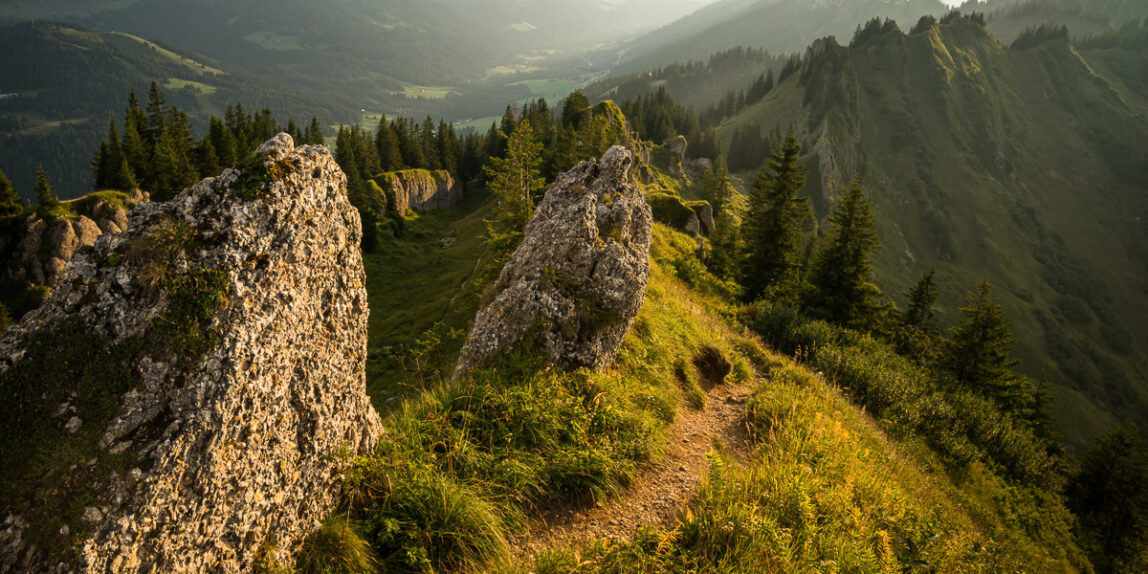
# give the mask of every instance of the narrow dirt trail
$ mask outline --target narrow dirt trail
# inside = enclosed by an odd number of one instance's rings
[[[629,540],[641,526],[665,524],[672,525],[677,518],[678,511],[699,488],[710,467],[706,455],[714,450],[714,438],[724,442],[726,452],[742,463],[748,462],[753,450],[751,438],[746,427],[745,406],[752,393],[747,388],[727,382],[709,390],[704,411],[684,406],[678,419],[670,427],[670,443],[666,456],[639,473],[630,489],[620,498],[603,505],[588,508],[563,506],[545,510],[532,521],[529,534],[511,541],[515,554],[522,558],[536,555],[543,550],[554,547],[576,547],[597,539]]]

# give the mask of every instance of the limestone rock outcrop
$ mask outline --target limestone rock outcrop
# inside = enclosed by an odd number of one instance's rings
[[[118,233],[125,230],[127,223],[127,211],[137,204],[148,200],[148,194],[136,191],[130,194],[115,193],[116,198],[102,198],[96,195],[65,203],[76,213],[72,218],[31,215],[16,233],[0,235],[0,253],[6,262],[3,271],[11,284],[33,283],[39,285],[53,285],[66,264],[81,247],[93,245],[99,236],[105,233]]]
[[[454,181],[448,171],[405,170],[385,173],[373,179],[385,196],[387,204],[378,206],[379,213],[390,213],[405,214],[409,208],[422,213],[451,208],[463,198],[463,185]]]
[[[541,352],[561,366],[603,368],[611,363],[641,306],[650,272],[649,252],[652,230],[652,213],[630,173],[636,159],[628,149],[618,146],[607,151],[599,161],[583,162],[562,176],[552,185],[525,228],[525,238],[502,271],[496,287],[500,291],[490,304],[480,310],[464,347],[454,376],[461,376],[468,370],[482,365],[492,357],[519,349]]]
[[[82,248],[64,269],[47,301],[0,337],[0,521],[0,572],[170,573],[247,572],[265,554],[290,566],[292,552],[333,508],[350,455],[371,450],[384,431],[364,389],[368,306],[360,251],[361,223],[346,194],[346,179],[326,148],[295,145],[282,133],[259,149],[266,157],[262,167],[227,171],[187,189],[167,203],[142,203],[129,213],[124,233],[101,235],[93,247]],[[36,432],[7,434],[22,426]]]

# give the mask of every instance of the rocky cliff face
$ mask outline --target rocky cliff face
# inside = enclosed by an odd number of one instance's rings
[[[380,209],[380,213],[392,213],[405,214],[409,208],[419,212],[426,212],[450,208],[459,202],[463,195],[463,186],[455,182],[447,171],[406,170],[383,174],[374,180],[386,196],[385,209]]]
[[[131,194],[114,193],[114,197],[103,197],[96,195],[65,203],[75,212],[71,218],[31,216],[13,233],[0,236],[0,254],[6,254],[2,271],[11,284],[33,283],[39,285],[53,285],[66,264],[81,247],[93,245],[99,236],[105,233],[118,233],[125,230],[127,223],[127,211],[137,204],[148,200],[147,194],[137,191]]]
[[[346,197],[346,179],[325,147],[295,147],[283,133],[259,149],[267,156],[264,166],[207,179],[168,202],[139,204],[128,216],[125,233],[103,235],[67,264],[46,303],[4,334],[0,348],[0,572],[242,572],[267,552],[288,565],[291,552],[333,507],[346,457],[373,447],[383,430],[365,392],[367,301],[359,247],[361,222]]]
[[[545,353],[552,360],[563,366],[601,368],[611,364],[642,303],[650,272],[649,251],[652,229],[651,211],[629,173],[636,160],[627,149],[619,146],[609,149],[600,160],[581,163],[553,184],[526,227],[524,240],[500,275],[497,297],[479,313],[463,349],[455,375],[459,376],[497,355],[523,349]]]

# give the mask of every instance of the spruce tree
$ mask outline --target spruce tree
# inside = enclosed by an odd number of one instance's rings
[[[60,202],[52,189],[47,173],[41,164],[37,169],[37,180],[35,185],[35,189],[37,198],[37,203],[41,209],[46,210],[59,206]]]
[[[311,145],[325,145],[326,141],[323,132],[322,128],[317,119],[317,117],[313,116],[308,130],[307,143]]]
[[[440,120],[436,134],[436,145],[441,164],[441,168],[450,173],[454,178],[458,178],[458,152],[459,142],[453,125],[448,123],[444,120]]]
[[[442,169],[442,161],[437,144],[436,131],[436,127],[431,116],[429,114],[422,124],[421,135],[421,142],[425,164],[425,168],[432,171]]]
[[[714,228],[711,232],[709,239],[712,246],[708,265],[712,273],[724,279],[733,279],[736,274],[740,245],[740,231],[742,204],[741,196],[732,183],[732,177],[724,161],[719,158],[717,165],[706,171],[701,180],[700,187],[700,197],[710,204],[714,213]]]
[[[934,330],[933,322],[935,315],[934,307],[939,295],[935,282],[935,265],[906,293],[909,307],[905,315],[905,325],[923,333],[928,333]]]
[[[792,126],[784,143],[773,155],[761,171],[749,194],[748,212],[743,229],[746,251],[742,262],[745,297],[752,301],[772,291],[778,291],[794,281],[801,260],[801,238],[813,216],[808,199],[797,196],[806,184],[806,169],[798,163],[802,149]]]
[[[969,304],[961,309],[962,323],[952,329],[943,353],[942,364],[954,377],[958,383],[973,391],[993,399],[1004,410],[1015,415],[1023,413],[1027,404],[1027,381],[1013,372],[1019,362],[1010,356],[1014,342],[1010,323],[1001,306],[992,300],[992,284],[986,280],[978,284],[976,292],[967,293]]]
[[[167,115],[166,112],[166,99],[156,82],[152,82],[149,92],[149,102],[147,108],[147,120],[145,136],[146,140],[153,146],[157,145],[159,139],[166,126]]]
[[[111,121],[109,126],[108,137],[99,147],[93,165],[93,170],[95,189],[118,189],[117,185],[119,177],[120,166],[125,158],[123,148],[115,122]]]
[[[0,217],[5,217],[21,213],[23,208],[20,196],[15,190],[3,172],[4,171],[0,171]]]
[[[149,191],[155,188],[151,186],[153,170],[151,168],[150,148],[144,136],[147,129],[147,116],[133,90],[129,99],[129,105],[125,113],[123,137],[123,153],[140,185]]]
[[[540,177],[540,160],[541,144],[535,142],[532,128],[529,121],[522,121],[506,140],[506,158],[491,158],[491,165],[484,168],[487,179],[487,187],[499,197],[500,201],[497,214],[493,221],[487,222],[491,241],[496,243],[509,254],[521,239],[524,228],[533,211],[533,194],[545,186],[545,180]]]
[[[116,189],[126,192],[130,192],[139,189],[139,185],[131,168],[126,158],[121,161],[121,165],[117,179]]]
[[[811,289],[806,293],[804,302],[808,315],[846,326],[862,328],[871,325],[880,291],[870,280],[873,269],[871,254],[879,248],[879,240],[869,202],[858,177],[851,184],[829,218],[829,228],[826,240],[815,257],[810,276]]]
[[[386,116],[384,115],[380,119],[375,138],[375,144],[380,163],[381,170],[385,172],[392,172],[402,169],[402,165],[403,161],[398,140],[394,131],[388,123]]]

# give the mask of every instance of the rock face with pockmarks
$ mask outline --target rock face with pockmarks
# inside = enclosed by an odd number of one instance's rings
[[[479,314],[464,346],[456,372],[456,377],[489,361],[493,357],[518,350],[539,351],[561,366],[601,368],[611,364],[642,303],[650,272],[649,251],[652,229],[651,211],[630,173],[636,159],[628,149],[618,146],[607,151],[600,160],[584,162],[560,177],[549,189],[527,225],[523,241],[501,273],[496,287],[500,292]]]
[[[365,392],[367,308],[359,216],[346,197],[346,179],[326,148],[295,145],[282,133],[259,149],[263,161],[202,181],[166,203],[140,203],[128,214],[125,232],[102,234],[92,247],[82,248],[62,271],[45,304],[3,334],[0,347],[0,572],[247,572],[264,552],[290,566],[292,552],[334,507],[349,456],[370,450],[384,432]]]

